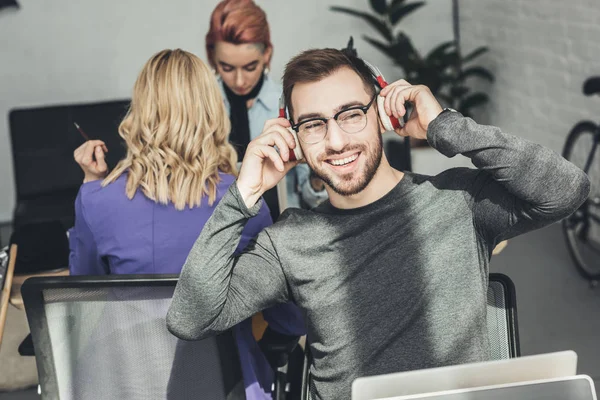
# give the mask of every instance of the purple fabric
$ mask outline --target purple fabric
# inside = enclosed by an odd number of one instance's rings
[[[126,178],[126,173],[106,187],[101,187],[101,181],[88,182],[81,186],[75,205],[76,220],[69,237],[70,247],[69,269],[72,275],[137,274],[179,274],[188,254],[214,209],[235,179],[232,175],[222,174],[217,190],[217,201],[210,207],[205,197],[200,207],[179,211],[171,204],[163,206],[149,199],[139,191],[130,201],[125,194]],[[238,348],[245,386],[247,400],[271,399],[270,389],[273,381],[273,373],[252,335],[251,319],[247,319],[233,328]],[[293,304],[286,304],[263,311],[264,318],[275,331],[290,335],[303,335],[305,330],[300,311]],[[253,237],[272,222],[267,206],[263,203],[260,213],[249,221],[244,229],[238,250],[243,249]]]

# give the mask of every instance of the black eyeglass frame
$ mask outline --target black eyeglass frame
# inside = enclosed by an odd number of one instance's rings
[[[361,110],[366,117],[367,113],[369,109],[372,105],[377,97],[378,93],[375,93],[369,103],[363,106],[354,106],[341,110],[331,117],[311,118],[300,122],[296,124],[292,124],[291,128],[296,132],[299,133],[299,128],[304,124],[315,121],[322,121],[325,125],[326,131],[324,136],[320,141],[326,137],[328,129],[328,123],[330,119],[334,119],[337,125],[337,119],[340,115],[349,111],[356,110]],[[343,128],[339,127],[345,132],[350,134],[357,133],[363,130],[364,128],[358,131],[354,132],[346,132]],[[309,143],[305,141],[298,135],[299,139],[304,142]],[[314,144],[313,142],[308,144]]]

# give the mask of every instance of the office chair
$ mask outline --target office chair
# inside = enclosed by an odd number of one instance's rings
[[[83,178],[83,171],[73,160],[73,151],[85,141],[72,123],[77,122],[90,138],[103,140],[110,151],[106,156],[109,169],[113,169],[126,152],[122,139],[118,133],[118,127],[129,107],[130,100],[120,100],[94,103],[72,104],[13,109],[9,113],[9,123],[16,197],[13,219],[13,227],[15,231],[23,225],[58,220],[67,228],[74,225],[74,202]]]
[[[22,293],[35,350],[42,399],[130,399],[167,399],[171,400],[204,398],[229,400],[246,399],[236,345],[231,330],[215,337],[199,341],[183,341],[170,334],[166,327],[166,316],[177,281],[177,276],[157,275],[110,275],[100,277],[82,276],[30,278],[22,285]]]
[[[24,309],[20,288],[25,280],[34,276],[60,276],[69,274],[68,264],[69,252],[69,245],[65,230],[59,221],[44,221],[36,223],[20,225],[12,234],[10,240],[10,257],[11,271],[10,278],[4,287],[8,294],[8,301],[11,305],[20,310]],[[29,334],[19,347],[19,355],[33,355],[30,336]]]
[[[516,293],[514,284],[508,276],[498,273],[489,273],[489,279],[487,297],[487,324],[491,353],[491,360],[495,360],[512,358],[520,356],[520,349],[518,331],[516,297]]]
[[[490,345],[490,360],[506,359],[520,356],[520,349],[518,333],[516,297],[516,293],[514,285],[512,281],[508,276],[498,273],[490,273],[489,278],[487,298],[487,326]],[[303,374],[302,393],[302,400],[310,400],[310,360],[309,347],[307,344],[305,352],[305,358]]]

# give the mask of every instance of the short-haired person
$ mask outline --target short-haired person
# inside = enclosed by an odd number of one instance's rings
[[[235,180],[237,155],[228,140],[230,125],[219,89],[209,68],[197,56],[179,49],[162,51],[151,57],[144,66],[135,83],[130,108],[118,130],[127,147],[127,155],[107,177],[107,166],[104,160],[105,143],[97,140],[87,141],[75,151],[75,159],[83,169],[85,178],[77,197],[75,207],[75,227],[70,230],[70,271],[72,275],[137,274],[175,274],[180,272],[186,257],[215,208]],[[234,329],[248,399],[270,399],[273,371],[254,340],[250,318],[238,323]],[[264,311],[264,316],[274,330],[287,335],[298,336],[304,334],[303,320],[296,307],[289,303]],[[234,251],[239,251],[261,230],[272,223],[268,208],[263,205],[239,233]],[[208,275],[201,279],[211,280]]]
[[[482,126],[452,110],[443,110],[427,87],[411,85],[402,79],[382,89],[385,114],[401,117],[406,113],[404,103],[411,102],[415,108],[406,124],[397,134],[430,141],[431,146],[449,158],[460,153],[470,158],[477,169],[455,168],[432,177],[391,169],[382,148],[382,124],[378,113],[374,77],[363,61],[339,50],[308,50],[292,59],[286,67],[283,83],[291,121],[276,118],[266,123],[262,135],[250,143],[238,179],[223,198],[188,256],[167,317],[168,328],[180,338],[197,339],[217,333],[263,308],[292,300],[304,311],[311,355],[312,391],[316,399],[350,399],[351,382],[357,377],[485,360],[490,357],[486,326],[486,299],[490,255],[497,242],[550,224],[574,212],[589,194],[589,180],[583,172],[552,151],[491,126]],[[288,149],[300,145],[309,165],[326,183],[330,200],[311,211],[292,209],[285,212],[278,222],[262,231],[241,255],[233,255],[242,230],[261,205],[260,195],[277,182],[294,163],[289,161]],[[292,125],[299,135],[297,144],[287,129]],[[215,277],[210,281],[201,279],[208,274]]]
[[[224,0],[218,4],[211,15],[210,27],[205,40],[206,51],[209,62],[216,72],[225,101],[226,108],[230,116],[232,127],[230,141],[236,149],[240,162],[244,157],[246,149],[251,140],[259,136],[266,121],[278,116],[279,100],[282,94],[282,87],[270,77],[269,72],[273,51],[270,30],[265,12],[251,0]],[[303,163],[290,170],[287,176],[287,202],[289,207],[313,207],[328,197],[324,188],[321,181],[312,186],[309,177],[309,168]]]

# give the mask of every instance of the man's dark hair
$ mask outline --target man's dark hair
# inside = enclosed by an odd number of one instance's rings
[[[365,91],[372,97],[375,93],[376,80],[371,70],[362,59],[356,56],[354,52],[347,49],[341,50],[330,48],[324,49],[315,49],[304,51],[290,60],[286,66],[283,78],[283,90],[285,103],[289,113],[288,118],[293,121],[293,108],[291,102],[291,96],[294,86],[298,83],[306,83],[317,82],[329,76],[341,68],[347,67],[357,73],[364,83]]]

